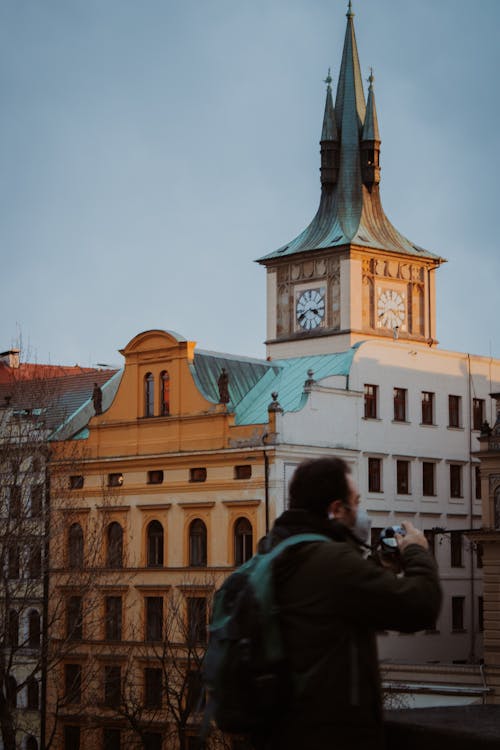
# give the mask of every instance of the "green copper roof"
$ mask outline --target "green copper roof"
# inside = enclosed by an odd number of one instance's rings
[[[346,31],[334,110],[330,111],[330,93],[328,84],[322,135],[327,134],[329,140],[340,140],[340,160],[337,182],[323,182],[318,211],[309,226],[289,243],[257,260],[263,264],[285,257],[306,252],[344,246],[351,243],[357,246],[431,259],[439,263],[442,258],[422,248],[399,233],[386,216],[381,203],[378,184],[365,185],[362,178],[361,163],[361,143],[363,139],[367,141],[380,141],[373,86],[371,81],[367,107],[365,103],[352,13],[349,5]],[[335,136],[332,130],[335,122]]]
[[[277,392],[280,406],[285,412],[296,411],[304,405],[304,383],[309,376],[308,371],[312,370],[315,382],[333,375],[348,376],[354,355],[360,344],[357,344],[346,352],[334,354],[319,355],[281,360],[268,361],[202,351],[196,351],[192,368],[192,372],[198,387],[205,396],[215,403],[219,401],[217,382],[223,366],[228,374],[229,380],[228,386],[231,401],[228,407],[235,415],[235,423],[239,425],[267,423],[268,419],[268,407],[272,400],[272,393]]]

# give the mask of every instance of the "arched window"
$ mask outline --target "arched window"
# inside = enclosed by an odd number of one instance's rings
[[[207,563],[207,530],[204,522],[200,519],[196,519],[190,524],[189,531],[189,565],[192,567],[206,567]]]
[[[10,708],[17,708],[17,682],[13,676],[8,676],[7,681],[7,691],[6,689],[7,697],[7,702]]]
[[[163,416],[168,416],[170,412],[170,396],[169,379],[169,375],[167,371],[162,371],[160,375],[160,414]]]
[[[164,545],[164,539],[163,528],[161,523],[155,520],[150,522],[147,528],[147,567],[163,567]]]
[[[496,529],[500,529],[500,486],[495,490],[494,503],[494,525]]]
[[[146,417],[150,417],[154,416],[154,378],[152,373],[148,372],[144,378],[144,393],[145,401],[144,414]]]
[[[9,646],[13,648],[17,648],[19,643],[19,617],[18,613],[14,610],[10,610],[8,620],[8,638]]]
[[[38,710],[39,706],[39,688],[38,681],[34,677],[30,677],[27,682],[27,709]]]
[[[38,743],[35,737],[31,735],[27,738],[26,746],[26,750],[38,750]]]
[[[83,532],[79,523],[75,523],[70,526],[68,537],[68,559],[69,567],[73,569],[81,569],[83,566]]]
[[[123,531],[121,525],[115,521],[108,525],[107,534],[107,544],[106,565],[110,568],[121,568],[123,564]]]
[[[38,648],[40,645],[40,637],[41,633],[40,620],[40,613],[36,610],[31,610],[29,614],[28,625],[28,644],[30,648]]]
[[[242,564],[251,558],[253,553],[253,533],[251,523],[245,518],[238,518],[234,526],[234,553],[235,565],[238,566]]]

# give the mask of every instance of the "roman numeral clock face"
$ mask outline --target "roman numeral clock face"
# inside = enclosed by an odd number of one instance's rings
[[[404,293],[391,289],[379,289],[377,304],[377,319],[378,327],[393,329],[397,327],[402,328],[405,322],[406,316]]]
[[[303,330],[308,331],[315,329],[323,323],[325,318],[325,289],[320,287],[305,290],[297,293],[296,298],[296,318],[297,326]]]

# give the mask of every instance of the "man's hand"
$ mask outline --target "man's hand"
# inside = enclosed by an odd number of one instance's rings
[[[405,536],[398,534],[395,535],[401,553],[408,546],[412,544],[416,544],[427,550],[429,546],[427,540],[422,532],[415,527],[410,521],[406,521],[401,524],[404,528],[406,532]]]

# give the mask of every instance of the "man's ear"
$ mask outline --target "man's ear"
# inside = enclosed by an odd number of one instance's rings
[[[333,515],[333,517],[335,517],[339,516],[344,505],[342,501],[340,500],[335,500],[330,503],[330,504],[327,509],[328,515]]]

